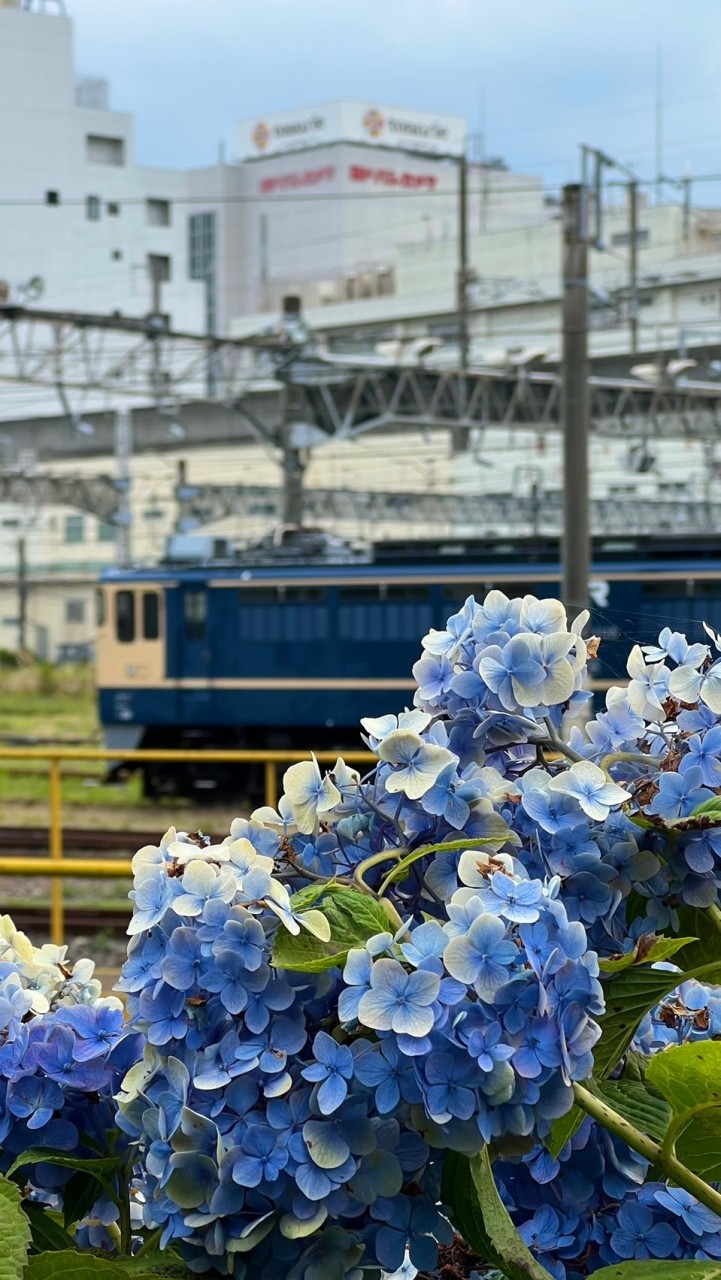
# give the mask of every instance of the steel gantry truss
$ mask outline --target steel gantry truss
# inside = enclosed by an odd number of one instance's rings
[[[521,496],[509,492],[474,495],[445,492],[410,492],[330,488],[308,490],[304,506],[310,522],[352,524],[371,527],[385,524],[423,525],[431,529],[452,528],[483,536],[511,527],[519,534],[538,532],[553,534],[560,532],[562,516],[562,494],[556,490]],[[27,509],[41,505],[66,505],[121,526],[126,517],[127,503],[123,485],[113,476],[8,472],[0,473],[0,502],[13,502]],[[615,495],[591,501],[591,521],[594,534],[652,533],[667,530],[699,533],[721,530],[721,502],[664,496],[649,504],[631,495]],[[278,521],[282,508],[282,490],[276,486],[191,484],[181,483],[176,489],[178,530],[188,531],[232,517],[254,520]]]
[[[561,383],[557,373],[485,370],[472,371],[464,377],[457,372],[417,368],[342,368],[302,357],[289,365],[284,377],[303,392],[311,420],[330,436],[341,438],[363,431],[408,424],[415,427],[494,426],[558,430],[561,424]],[[714,439],[721,437],[721,388],[717,383],[686,380],[650,385],[634,378],[589,377],[592,431],[610,437],[642,435],[665,438]]]
[[[208,386],[213,385],[212,401],[243,409],[244,395],[260,388],[276,399],[282,384],[293,385],[296,410],[329,438],[344,438],[372,429],[411,427],[498,426],[555,430],[560,428],[560,380],[557,373],[517,368],[472,370],[466,374],[427,367],[384,364],[373,358],[327,356],[307,340],[299,340],[283,332],[244,338],[214,338],[172,329],[161,313],[135,318],[0,305],[0,381],[55,389],[59,387],[159,402],[171,398],[177,403],[208,400]],[[651,385],[633,377],[609,378],[590,376],[591,430],[606,436],[721,439],[721,384],[688,377]],[[262,425],[264,434],[281,439],[273,409]]]
[[[522,496],[509,492],[475,494],[334,489],[309,489],[304,497],[307,519],[323,524],[328,520],[372,526],[390,524],[459,529],[481,536],[510,528],[520,535],[538,532],[560,535],[563,515],[563,492],[554,490]],[[631,494],[618,494],[591,500],[591,525],[593,534],[649,534],[665,531],[700,533],[721,530],[721,502],[666,495],[648,503]],[[176,491],[179,529],[189,530],[231,517],[279,519],[282,508],[282,490],[271,485],[179,485]]]
[[[118,479],[109,475],[76,475],[41,472],[24,473],[17,471],[0,471],[0,502],[14,503],[27,510],[41,505],[59,505],[68,506],[95,516],[109,523],[117,523],[124,510],[124,487]]]

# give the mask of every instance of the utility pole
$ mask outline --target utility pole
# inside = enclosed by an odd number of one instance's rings
[[[628,184],[629,228],[629,311],[631,352],[635,354],[638,350],[638,199],[638,182],[633,178]]]
[[[468,163],[464,142],[464,149],[458,160],[458,262],[456,282],[457,317],[459,355],[459,386],[461,411],[465,414],[467,398],[467,383],[469,340],[468,295],[469,271],[468,262]],[[452,429],[451,438],[451,446],[453,455],[465,451],[468,444],[468,426],[459,426]]]
[[[662,47],[659,42],[656,47],[655,80],[655,152],[656,180],[655,203],[659,206],[662,202],[663,180],[663,56]]]
[[[126,407],[115,410],[115,439],[116,479],[119,496],[118,512],[116,518],[116,562],[119,567],[126,567],[130,565],[132,557],[131,466],[133,447],[131,411]]]
[[[682,233],[684,241],[689,240],[691,229],[691,177],[687,176],[682,179],[683,195],[683,204]]]
[[[293,442],[292,388],[287,383],[283,383],[280,394],[280,439],[282,454],[282,475],[281,524],[302,527],[304,511],[303,481],[306,468],[306,463],[303,450],[298,448]]]
[[[590,410],[588,384],[588,259],[586,189],[582,184],[568,184],[563,189],[562,328],[562,406],[564,519],[562,542],[562,600],[568,610],[574,612],[587,606],[590,562],[588,446]]]
[[[27,651],[27,608],[28,590],[26,552],[26,537],[20,536],[17,543],[17,570],[18,592],[18,650],[21,655]]]

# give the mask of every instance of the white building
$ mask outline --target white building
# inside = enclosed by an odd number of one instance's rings
[[[188,177],[184,172],[140,167],[135,163],[133,117],[108,109],[108,87],[102,82],[77,81],[74,68],[71,20],[55,13],[35,12],[5,0],[0,10],[0,49],[3,53],[0,87],[0,277],[13,300],[31,298],[48,308],[106,311],[114,309],[136,317],[151,310],[153,277],[162,283],[162,305],[178,326],[202,328],[203,286],[188,279],[186,208]]]
[[[307,308],[396,294],[396,268],[403,247],[420,242],[428,247],[458,243],[458,159],[466,145],[466,122],[457,117],[356,102],[336,102],[240,123],[236,143],[242,164],[244,209],[243,226],[242,315],[277,310],[285,293],[298,294]],[[469,166],[469,226],[491,230],[539,223],[546,216],[540,179],[485,167]]]

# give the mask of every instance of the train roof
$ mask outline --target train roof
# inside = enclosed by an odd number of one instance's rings
[[[253,549],[230,556],[212,557],[192,562],[161,562],[156,565],[106,569],[101,575],[102,582],[145,581],[176,583],[205,581],[272,582],[313,578],[331,583],[336,579],[375,580],[381,575],[384,580],[433,577],[464,579],[486,575],[519,577],[559,571],[559,540],[554,538],[510,539],[438,540],[415,543],[400,541],[375,545],[368,556],[355,558],[315,556],[300,564],[297,558],[253,554]],[[636,573],[672,571],[692,573],[700,568],[721,570],[721,538],[713,537],[630,536],[594,538],[592,567],[595,574],[633,568]]]

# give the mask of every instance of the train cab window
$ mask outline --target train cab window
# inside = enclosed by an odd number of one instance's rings
[[[105,626],[106,620],[106,598],[104,588],[97,588],[95,593],[96,609],[96,624],[99,629]]]
[[[121,643],[132,643],[135,639],[135,601],[134,592],[127,590],[117,592],[116,599],[116,630],[117,640]]]
[[[143,625],[143,639],[148,640],[157,640],[159,636],[159,597],[157,591],[143,592],[142,601]]]
[[[189,591],[185,594],[184,601],[185,635],[187,640],[202,640],[205,636],[208,609],[207,592],[203,590]]]

